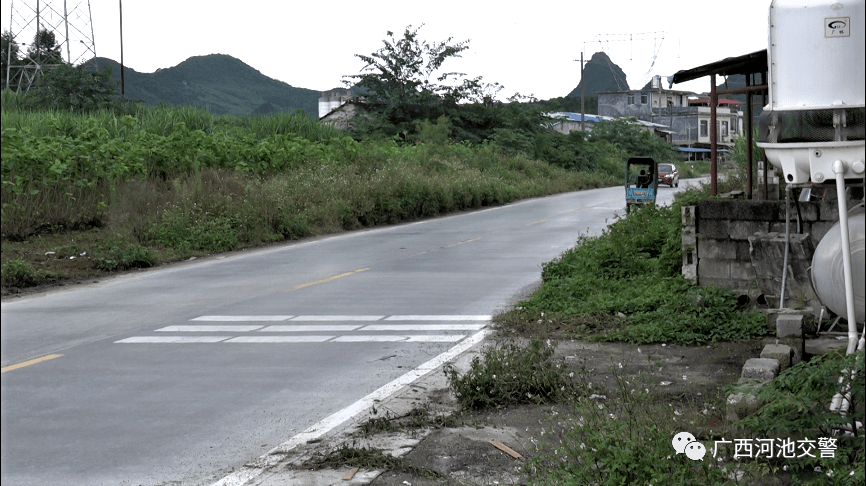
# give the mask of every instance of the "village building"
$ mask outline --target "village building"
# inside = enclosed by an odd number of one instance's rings
[[[709,158],[710,142],[710,118],[711,110],[708,96],[701,97],[692,92],[668,89],[664,89],[661,77],[656,75],[647,89],[598,92],[598,110],[600,116],[613,117],[632,117],[645,122],[657,124],[667,127],[670,134],[669,140],[687,159],[698,159]],[[743,134],[743,113],[740,108],[741,102],[723,98],[718,100],[716,131],[720,152],[730,152],[734,144],[734,139]]]

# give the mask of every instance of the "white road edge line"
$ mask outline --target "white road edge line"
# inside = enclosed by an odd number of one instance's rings
[[[304,444],[311,440],[320,438],[335,428],[371,407],[377,401],[385,399],[411,383],[437,369],[445,363],[450,361],[480,342],[492,332],[492,330],[481,330],[447,351],[424,363],[345,408],[329,416],[254,460],[244,465],[238,470],[215,483],[211,486],[242,486],[282,460],[284,455],[299,445]]]
[[[484,321],[486,322],[492,319],[492,315],[393,315],[385,319],[385,321]]]

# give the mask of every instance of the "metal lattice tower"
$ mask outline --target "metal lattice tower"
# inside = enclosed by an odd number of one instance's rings
[[[60,60],[71,65],[82,64],[96,57],[96,52],[89,0],[29,0],[29,1],[10,1],[11,15],[9,29],[18,45],[19,63],[7,63],[7,70],[2,75],[9,88],[16,91],[27,91],[38,76],[46,69],[50,69],[59,65],[58,59],[42,59],[39,51],[33,52],[37,32],[48,31],[54,34]]]

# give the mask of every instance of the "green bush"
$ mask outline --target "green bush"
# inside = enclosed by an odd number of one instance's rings
[[[107,271],[120,271],[133,268],[146,268],[156,265],[156,259],[150,250],[138,244],[127,242],[120,235],[116,234],[99,245],[93,256],[93,260],[99,269]]]
[[[0,266],[0,279],[4,287],[31,287],[55,280],[57,277],[54,273],[42,270],[36,270],[27,262],[20,259],[10,260]]]
[[[497,405],[526,403],[531,404],[549,403],[574,397],[579,389],[576,380],[572,379],[574,373],[568,371],[562,359],[554,357],[555,343],[545,342],[539,339],[534,339],[527,345],[521,345],[515,342],[501,342],[483,349],[482,356],[473,358],[470,368],[465,374],[461,375],[449,363],[444,370],[451,388],[463,406],[470,409],[481,409]]]

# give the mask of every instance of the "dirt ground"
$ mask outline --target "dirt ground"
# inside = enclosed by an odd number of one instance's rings
[[[556,434],[551,433],[569,412],[569,405],[521,406],[504,407],[484,412],[464,412],[459,415],[460,426],[434,429],[403,456],[407,464],[443,474],[447,479],[425,479],[416,471],[387,470],[370,483],[375,486],[507,485],[524,484],[523,464]],[[723,397],[719,396],[718,387],[737,381],[745,360],[759,356],[764,343],[761,339],[696,347],[686,347],[675,345],[633,345],[614,343],[560,342],[557,348],[557,355],[564,357],[569,366],[585,366],[599,395],[607,395],[613,380],[612,367],[628,376],[642,371],[652,374],[659,384],[651,392],[657,398],[681,404],[690,403],[710,407],[705,427],[710,429],[723,427]],[[446,411],[458,409],[456,401],[447,388],[420,390],[425,386],[419,385],[413,392],[424,396],[430,409]],[[490,441],[498,441],[522,457],[516,458],[492,445]]]

